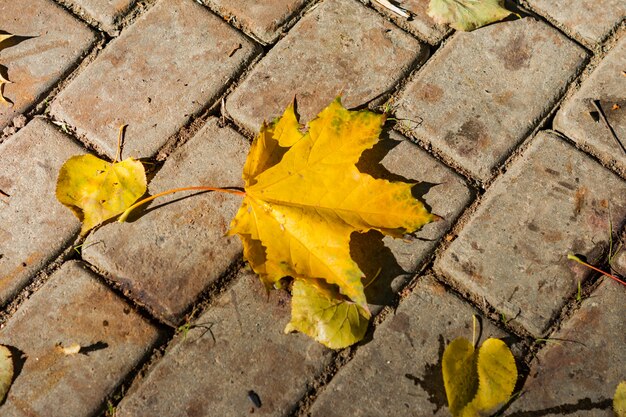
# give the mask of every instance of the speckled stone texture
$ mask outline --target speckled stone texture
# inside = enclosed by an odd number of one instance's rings
[[[485,194],[480,206],[454,242],[438,260],[436,266],[454,284],[487,301],[508,319],[518,323],[536,337],[542,336],[569,298],[574,296],[578,282],[589,276],[590,270],[566,258],[569,252],[581,254],[593,262],[599,261],[608,244],[609,206],[614,227],[619,230],[626,217],[626,182],[551,133],[540,133],[522,156]]]
[[[310,120],[338,95],[342,94],[344,105],[348,108],[366,103],[392,91],[393,87],[412,67],[426,56],[427,48],[373,11],[352,0],[330,0],[322,3],[309,13],[259,62],[226,102],[227,110],[233,118],[251,132],[257,131],[264,119],[269,121],[280,115],[291,101],[296,98],[302,123]]]
[[[103,30],[115,35],[119,31],[117,31],[120,19],[127,13],[136,2],[136,0],[64,0],[79,8],[77,11],[86,13],[89,17],[99,22]]]
[[[159,2],[118,38],[56,98],[51,107],[52,114],[72,126],[99,150],[113,158],[116,153],[118,126],[128,124],[124,148],[125,156],[147,157],[155,154],[171,135],[175,134],[192,116],[216,100],[230,82],[258,51],[256,46],[202,6],[192,1],[172,0],[167,2]],[[238,45],[242,46],[230,57],[230,53]]]
[[[78,64],[89,51],[96,40],[95,34],[83,23],[77,20],[59,6],[48,0],[9,0],[0,2],[0,30],[19,36],[3,42],[3,48],[0,54],[0,73],[13,83],[4,85],[4,96],[14,104],[11,108],[0,104],[0,130],[21,113],[27,111],[40,102],[51,89]]]
[[[458,33],[440,49],[417,75],[401,92],[397,101],[397,117],[405,120],[407,134],[430,145],[439,153],[478,180],[487,181],[492,177],[494,171],[504,160],[529,134],[541,119],[547,115],[583,64],[586,56],[584,50],[545,24],[529,18],[496,24],[472,32]]]

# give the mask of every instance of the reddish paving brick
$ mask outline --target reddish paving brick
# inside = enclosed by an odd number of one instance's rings
[[[604,282],[588,299],[584,300],[581,307],[555,334],[551,335],[556,343],[548,343],[539,353],[533,362],[529,377],[523,388],[524,394],[509,409],[507,415],[511,417],[532,415],[553,416],[572,415],[589,417],[614,416],[612,409],[612,398],[618,383],[624,379],[624,372],[626,365],[623,349],[626,344],[626,323],[623,318],[623,308],[626,303],[626,294],[624,286],[604,277]]]
[[[606,57],[592,74],[584,83],[579,91],[564,104],[556,117],[554,124],[555,129],[563,133],[596,155],[608,164],[616,167],[621,173],[626,175],[626,77],[623,72],[626,71],[626,37],[624,37]],[[593,104],[593,100],[598,100],[603,112],[618,138],[625,147],[624,150],[612,135],[608,127],[599,119],[593,119],[599,117],[597,110]]]
[[[200,0],[205,4],[214,10],[226,19],[238,26],[265,44],[273,43],[280,35],[284,25],[298,13],[306,4],[311,2],[311,0],[267,0],[263,1],[253,0],[240,0],[235,2],[228,0]]]
[[[397,311],[377,328],[371,342],[359,348],[355,358],[343,368],[324,389],[313,405],[310,414],[315,417],[373,416],[449,416],[441,371],[441,358],[446,344],[457,337],[472,338],[472,314],[479,316],[475,310],[452,294],[430,277],[423,277],[409,298],[403,301]],[[505,334],[486,320],[482,320],[482,341],[489,337],[505,338]]]
[[[14,348],[14,358],[17,351],[22,353],[23,366],[18,372],[4,405],[0,406],[0,413],[4,417],[93,416],[104,407],[104,400],[123,380],[128,373],[149,353],[159,336],[159,332],[77,262],[69,262],[57,271],[39,292],[35,293],[14,315],[0,332],[0,343]],[[66,347],[74,343],[80,344],[84,351],[75,355],[64,355],[54,346],[58,343]]]
[[[191,194],[167,196],[155,201],[150,209],[137,220],[130,223],[113,223],[101,228],[89,236],[83,248],[84,259],[106,272],[130,292],[130,296],[147,307],[160,319],[175,325],[181,320],[187,308],[207,286],[221,276],[241,255],[241,245],[238,237],[226,237],[225,233],[241,202],[241,197],[222,193],[212,193],[173,202]],[[247,140],[228,128],[218,128],[216,119],[212,119],[197,135],[171,156],[149,185],[150,195],[170,189],[197,185],[220,186],[242,186],[241,172],[249,146]]]
[[[530,4],[535,10],[562,25],[570,32],[577,36],[581,37],[586,43],[595,44],[600,42],[626,17],[626,3],[622,0],[570,0],[566,1],[560,0],[529,0]]]
[[[78,233],[81,225],[74,215],[57,201],[55,195],[55,186],[59,168],[70,157],[84,151],[54,127],[40,119],[34,119],[23,129],[0,145],[0,190],[11,197],[0,195],[0,306],[24,287],[37,271],[41,269],[64,249]]]
[[[458,33],[436,54],[399,95],[397,117],[412,121],[408,134],[430,145],[479,180],[485,181],[491,178],[493,170],[522,142],[537,124],[552,108],[564,90],[582,66],[586,56],[584,50],[547,25],[529,18],[489,26],[469,33]]]
[[[592,262],[596,262],[606,247],[609,205],[615,227],[619,228],[626,216],[626,183],[578,150],[552,134],[543,132],[537,136],[522,158],[488,190],[476,213],[436,264],[436,268],[443,273],[456,285],[484,298],[509,319],[517,321],[535,336],[542,335],[568,299],[575,293],[578,282],[589,276],[589,270],[567,259],[568,251],[584,255]]]
[[[451,170],[435,160],[419,147],[392,131],[390,140],[381,141],[373,150],[365,152],[358,166],[362,171],[379,178],[419,183],[414,189],[416,195],[435,213],[444,219],[425,226],[412,237],[397,239],[390,237],[381,238],[381,234],[377,232],[370,232],[364,235],[352,234],[351,253],[366,275],[366,282],[376,277],[372,284],[367,287],[366,293],[372,312],[377,312],[382,306],[387,305],[393,300],[397,292],[428,258],[444,234],[472,199],[472,193],[463,180]]]
[[[330,360],[330,351],[302,334],[282,334],[290,316],[290,304],[285,292],[273,291],[268,295],[257,277],[250,273],[243,273],[232,288],[220,297],[208,311],[198,318],[199,327],[190,329],[186,337],[180,337],[138,386],[133,387],[117,408],[117,417],[189,416],[193,415],[240,416],[252,413],[256,416],[287,416],[307,389],[307,384],[320,373]],[[256,408],[249,397],[252,390],[261,401],[261,408]]]
[[[255,67],[226,103],[227,110],[237,122],[250,131],[257,131],[264,119],[269,120],[280,115],[295,96],[303,122],[310,120],[339,94],[343,93],[344,103],[348,108],[366,103],[390,91],[427,53],[427,48],[376,13],[355,1],[347,0],[329,0],[322,3],[304,17]]]
[[[83,56],[87,54],[95,39],[93,32],[85,25],[49,0],[12,0],[0,2],[0,26],[1,30],[23,37],[33,37],[25,40],[20,38],[18,43],[4,49],[0,52],[0,72],[13,82],[4,86],[4,96],[14,103],[13,107],[0,106],[0,130],[15,117],[31,108],[44,97],[57,82],[77,65]],[[4,45],[12,45],[16,42],[5,41]],[[6,72],[1,70],[2,67],[6,67]]]
[[[258,50],[256,46],[202,6],[192,1],[184,0],[173,0],[158,3],[114,41],[61,93],[51,106],[52,114],[74,127],[98,148],[113,158],[116,151],[118,125],[128,124],[124,153],[144,157],[152,155],[197,112],[218,98],[228,84],[244,67]],[[231,56],[231,52],[238,45],[242,46]]]
[[[451,31],[447,26],[435,24],[432,18],[427,15],[428,7],[430,0],[406,0],[395,3],[411,14],[411,18],[409,19],[400,16],[394,13],[387,8],[382,6],[374,0],[370,4],[376,9],[391,17],[394,22],[404,29],[414,34],[432,44],[437,44]]]
[[[85,11],[84,12],[92,18],[99,22],[104,30],[111,33],[116,34],[119,21],[130,9],[136,2],[136,0],[64,0],[69,3],[79,7],[78,13]]]

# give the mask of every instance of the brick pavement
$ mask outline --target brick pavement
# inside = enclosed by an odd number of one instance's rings
[[[591,102],[597,100],[616,136],[626,142],[626,30],[622,2],[612,0],[557,2],[528,0],[519,5],[536,14],[495,24],[471,33],[454,33],[426,17],[427,0],[398,2],[414,14],[409,21],[368,0],[203,1],[185,0],[14,0],[0,3],[0,29],[25,37],[0,53],[0,62],[12,81],[4,90],[14,107],[0,107],[0,308],[0,343],[12,347],[18,372],[6,402],[0,406],[1,416],[113,416],[162,416],[251,415],[292,416],[448,416],[439,360],[446,343],[458,336],[471,337],[472,314],[482,317],[482,337],[501,337],[511,346],[521,373],[517,389],[524,391],[504,412],[504,416],[610,415],[611,394],[624,375],[624,287],[566,259],[570,251],[606,267],[611,223],[616,240],[626,222],[626,156]],[[242,262],[240,240],[224,236],[240,197],[213,193],[171,196],[155,202],[123,224],[108,223],[78,241],[79,221],[53,197],[57,171],[70,155],[91,152],[114,157],[118,124],[129,123],[123,155],[149,158],[151,193],[186,185],[242,186],[240,174],[253,133],[297,96],[301,119],[307,121],[340,92],[346,105],[377,108],[388,101],[398,120],[379,145],[364,153],[358,168],[378,178],[418,181],[415,192],[442,219],[407,239],[394,240],[373,232],[352,236],[351,253],[368,276],[380,274],[366,292],[376,318],[362,343],[340,352],[331,351],[302,335],[282,333],[289,318],[289,295],[279,290],[268,295]],[[87,350],[67,357],[55,345],[78,343]],[[626,273],[626,251],[612,263],[617,272]]]

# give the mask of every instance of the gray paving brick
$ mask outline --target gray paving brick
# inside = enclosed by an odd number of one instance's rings
[[[52,114],[76,128],[77,132],[85,137],[113,159],[116,150],[118,125],[128,124],[125,143],[125,154],[143,157],[152,155],[197,112],[216,99],[230,81],[238,74],[257,51],[257,47],[201,5],[189,0],[174,0],[158,3],[109,45],[102,54],[81,73],[58,97],[51,106]],[[237,45],[242,45],[233,55],[229,56]]]
[[[394,132],[390,135],[392,140],[380,142],[372,151],[366,151],[359,164],[361,170],[378,178],[422,183],[415,187],[415,195],[428,205],[432,212],[444,219],[427,225],[413,236],[406,239],[383,238],[378,232],[371,232],[364,235],[353,234],[351,249],[352,255],[366,275],[366,283],[373,277],[378,276],[365,292],[374,313],[391,302],[399,289],[410,278],[433,251],[443,235],[472,199],[472,193],[463,180],[414,144]]]
[[[586,55],[584,50],[547,25],[529,18],[489,26],[469,33],[458,33],[446,43],[399,95],[397,117],[410,120],[410,135],[430,145],[478,179],[484,181],[491,178],[493,170],[522,142],[541,119],[549,112],[584,62]]]
[[[311,415],[315,417],[355,416],[448,416],[447,403],[441,372],[441,358],[446,344],[458,336],[472,340],[472,315],[477,313],[473,308],[450,293],[428,276],[422,278],[409,298],[402,302],[397,311],[376,329],[372,341],[359,349],[354,359],[342,368],[320,395],[312,406]],[[505,334],[486,320],[482,320],[483,325],[482,340],[490,337],[505,338]],[[510,344],[511,340],[504,339]]]
[[[64,0],[69,3],[79,7],[80,12],[84,12],[92,18],[99,22],[104,30],[113,34],[117,34],[118,25],[120,18],[124,16],[136,2],[136,0]]]
[[[130,223],[113,223],[99,229],[86,240],[83,252],[84,259],[107,272],[127,290],[132,298],[145,305],[159,318],[176,325],[188,307],[207,286],[221,276],[232,263],[241,256],[241,245],[238,238],[224,236],[241,202],[241,197],[222,193],[212,193],[200,196],[194,196],[172,204],[168,204],[192,193],[170,195],[154,201],[148,211],[137,220]],[[216,119],[212,119],[199,133],[171,156],[149,185],[149,193],[153,194],[174,188],[197,185],[218,186],[242,186],[241,173],[248,149],[248,141],[229,128],[219,129]]]
[[[621,0],[573,0],[565,1],[543,0],[529,0],[529,2],[535,10],[564,26],[570,32],[580,37],[585,41],[592,44],[600,42],[622,21],[626,15],[626,4]]]
[[[596,122],[593,116],[597,115],[597,110],[593,104],[593,100],[598,100],[603,112],[618,138],[626,147],[626,77],[623,73],[626,67],[626,37],[624,37],[605,58],[593,73],[584,83],[579,91],[565,103],[557,114],[554,124],[554,128],[571,138],[579,144],[589,150],[607,163],[614,166],[622,173],[626,175],[626,153],[617,142],[601,119]]]
[[[0,408],[3,417],[93,416],[104,407],[104,400],[143,357],[150,352],[159,335],[157,330],[102,284],[78,262],[69,262],[57,271],[39,292],[35,293],[15,314],[0,332],[0,343],[11,347],[22,353],[21,367],[8,394],[7,400]],[[66,347],[76,342],[87,350],[83,353],[66,356],[55,347],[58,342]]]
[[[23,129],[0,145],[0,189],[11,197],[0,195],[0,306],[6,302],[30,280],[37,271],[41,269],[67,246],[78,233],[80,224],[74,215],[57,201],[55,195],[56,180],[60,167],[70,157],[84,151],[49,124],[39,119],[34,119]]]
[[[412,14],[410,19],[399,16],[391,11],[387,8],[382,6],[374,0],[370,4],[375,8],[391,18],[397,25],[427,41],[432,44],[436,44],[440,42],[444,36],[448,34],[451,30],[443,25],[435,24],[432,18],[427,15],[428,6],[430,0],[405,0],[394,3]]]
[[[252,273],[243,273],[232,288],[222,295],[197,321],[211,328],[202,327],[192,328],[185,338],[181,337],[137,387],[131,387],[129,394],[120,404],[117,410],[118,417],[212,415],[223,416],[261,415],[286,416],[299,399],[305,394],[308,382],[321,372],[330,359],[329,350],[301,334],[283,335],[283,330],[290,317],[290,304],[284,292],[272,291],[268,296],[258,278]],[[260,398],[262,405],[256,409],[248,396],[249,391],[254,391]]]
[[[226,106],[231,116],[249,131],[256,132],[264,119],[269,120],[280,115],[296,95],[303,123],[310,120],[339,94],[343,93],[344,103],[348,108],[363,104],[391,91],[398,82],[412,67],[416,61],[424,58],[427,48],[373,11],[352,0],[330,0],[322,3],[309,13],[260,61],[227,101]]]
[[[604,416],[611,417],[615,415],[611,407],[613,395],[617,386],[624,378],[623,372],[626,367],[626,359],[623,354],[623,349],[626,344],[626,324],[623,319],[623,307],[626,302],[626,294],[624,286],[604,277],[604,282],[588,299],[584,300],[580,309],[552,337],[555,341],[548,344],[539,352],[532,365],[529,377],[523,388],[524,394],[509,409],[507,415],[511,417],[532,415],[553,416],[570,415],[596,417]]]
[[[226,19],[231,21],[264,43],[269,44],[274,42],[280,35],[284,25],[311,0],[267,0],[260,2],[256,0],[241,0],[234,2],[227,0],[200,0],[214,10]]]
[[[1,73],[13,82],[4,86],[4,96],[15,104],[11,108],[0,104],[0,130],[19,114],[26,111],[42,99],[47,92],[66,74],[73,68],[88,51],[95,41],[95,36],[86,26],[49,0],[13,0],[0,2],[0,26],[1,30],[23,37],[31,37],[1,51],[0,56],[0,63],[7,71]],[[6,41],[7,45],[15,42]]]
[[[516,321],[537,337],[542,335],[551,321],[560,311],[569,297],[574,295],[578,282],[589,276],[589,270],[567,259],[568,251],[584,255],[592,262],[596,262],[608,244],[609,205],[615,227],[619,230],[626,216],[626,183],[591,159],[551,133],[542,132],[536,137],[521,159],[487,191],[480,206],[456,239],[437,262],[435,267],[456,285],[484,298],[508,318]]]

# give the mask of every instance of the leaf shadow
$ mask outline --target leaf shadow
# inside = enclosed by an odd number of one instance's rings
[[[210,193],[212,191],[200,191],[198,192],[193,192],[189,194],[183,196],[177,197],[171,200],[153,205],[148,204],[139,207],[135,209],[130,213],[125,222],[132,223],[138,220],[142,217],[150,213],[155,210],[166,207],[172,204],[178,203],[192,197],[195,197],[206,193]],[[153,196],[147,192],[141,199],[147,198]]]
[[[439,348],[438,346],[437,362],[430,364],[425,364],[424,370],[422,378],[416,376],[409,373],[405,373],[404,377],[412,381],[415,386],[418,386],[428,394],[428,401],[435,406],[434,414],[447,405],[447,398],[444,385],[442,369],[442,361],[446,343],[444,337],[440,334],[438,338]]]
[[[506,415],[509,417],[539,417],[546,416],[575,414],[580,411],[603,410],[611,410],[613,400],[609,398],[592,401],[589,397],[581,399],[574,403],[563,404],[538,410],[526,411],[517,411]]]
[[[81,347],[79,353],[84,355],[89,356],[90,353],[105,349],[109,347],[108,343],[102,341],[98,341],[87,346]]]
[[[14,371],[12,380],[11,387],[21,373],[23,369],[25,363],[27,359],[27,355],[17,347],[9,345],[5,345],[10,352],[13,364]],[[6,401],[8,397],[8,392],[3,401],[0,402],[1,407]]]

